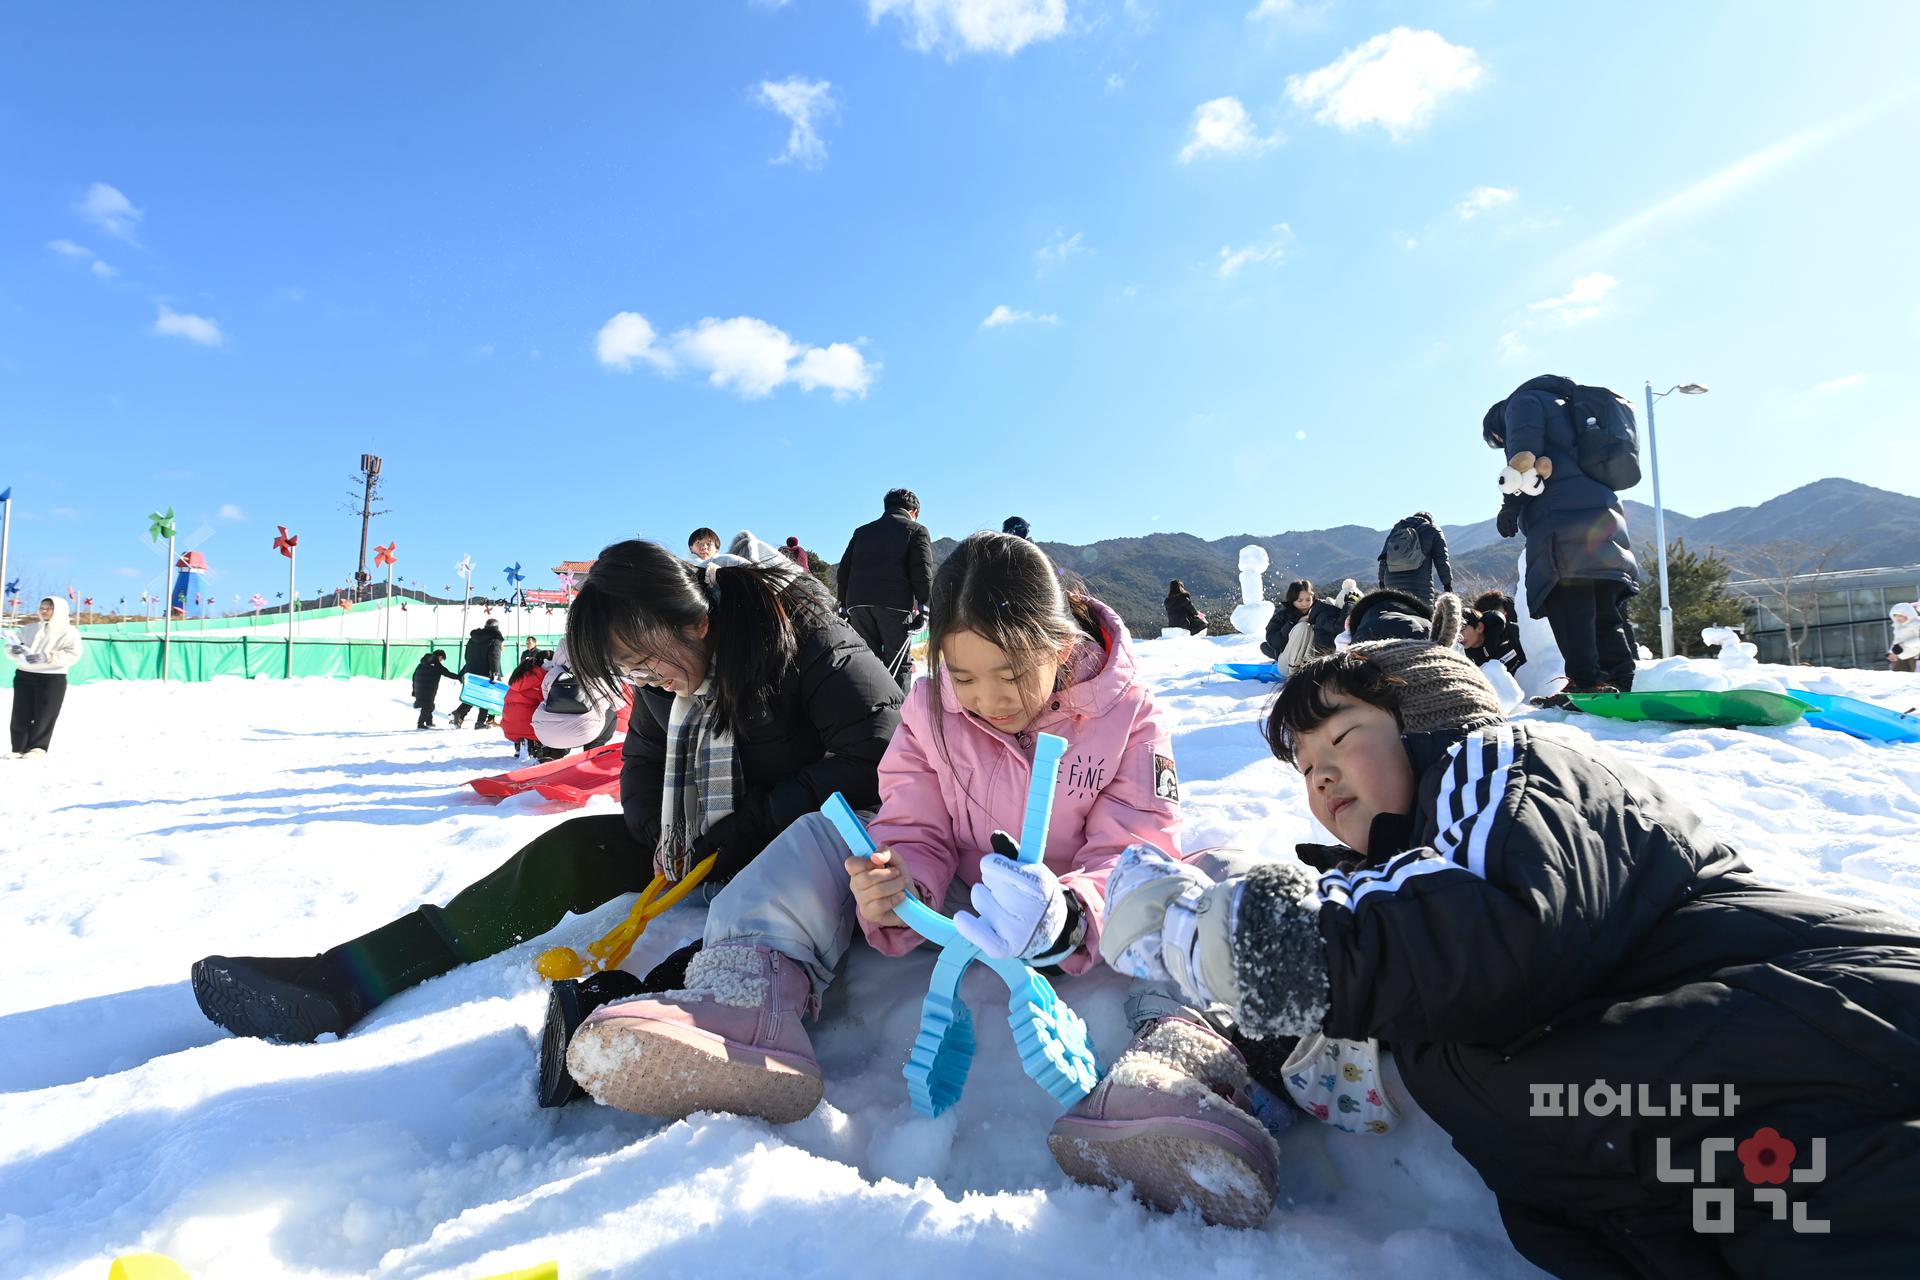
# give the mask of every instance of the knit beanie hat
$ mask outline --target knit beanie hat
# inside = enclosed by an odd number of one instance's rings
[[[1430,640],[1414,639],[1376,641],[1352,645],[1346,652],[1365,657],[1385,673],[1405,681],[1400,706],[1402,725],[1406,732],[1470,730],[1505,720],[1502,705],[1489,681],[1465,655],[1454,648],[1461,627],[1461,606],[1458,596],[1446,592],[1435,601]]]

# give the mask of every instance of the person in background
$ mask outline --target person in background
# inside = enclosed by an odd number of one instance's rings
[[[1504,495],[1496,526],[1502,537],[1526,537],[1526,592],[1530,616],[1546,618],[1565,663],[1566,693],[1631,691],[1636,667],[1635,645],[1625,620],[1625,600],[1637,590],[1638,570],[1621,501],[1616,492],[1580,468],[1580,438],[1571,408],[1578,387],[1570,379],[1545,374],[1530,380],[1485,412],[1482,427],[1483,440],[1508,460],[1499,481]]]
[[[712,528],[701,527],[694,530],[688,537],[688,550],[695,560],[704,561],[719,553],[721,546],[721,538]]]
[[[1204,614],[1199,611],[1181,580],[1175,579],[1170,581],[1164,604],[1168,626],[1183,629],[1194,635],[1203,634],[1207,628],[1207,621]]]
[[[883,497],[883,516],[856,529],[836,570],[836,588],[845,617],[883,663],[888,664],[903,692],[911,686],[915,671],[909,642],[924,622],[933,572],[932,540],[918,520],[920,503],[913,491],[896,487]]]
[[[1431,606],[1435,594],[1434,578],[1437,573],[1442,591],[1453,591],[1453,580],[1446,537],[1429,512],[1421,511],[1408,516],[1396,523],[1384,543],[1378,561],[1378,587],[1404,591],[1419,598]]]
[[[1029,521],[1023,517],[1015,515],[1007,518],[1003,523],[1002,533],[1031,541],[1031,527]]]
[[[561,758],[568,753],[566,748],[550,749],[544,746],[532,723],[532,713],[543,701],[546,666],[554,656],[552,650],[528,649],[509,678],[500,723],[504,734],[522,756],[542,761]]]
[[[412,676],[413,705],[419,709],[416,729],[432,729],[439,686],[441,679],[453,681],[457,686],[463,677],[445,666],[446,652],[441,649],[434,649],[420,660]]]
[[[799,543],[797,537],[789,536],[781,547],[777,548],[778,552],[792,562],[803,572],[810,572],[809,554]]]
[[[1268,658],[1277,660],[1285,650],[1295,626],[1306,618],[1315,603],[1312,582],[1303,579],[1290,581],[1267,626],[1265,638],[1260,647],[1260,652]]]
[[[1520,642],[1514,603],[1505,593],[1496,590],[1482,593],[1465,613],[1461,639],[1468,656],[1478,667],[1491,660],[1498,660],[1513,674],[1527,659]]]
[[[460,675],[476,674],[497,682],[501,675],[504,638],[498,620],[490,618],[482,626],[472,630],[466,643]],[[451,717],[454,727],[465,728],[464,721],[470,704],[463,702],[456,707]],[[481,708],[474,728],[486,729],[494,723],[493,713]]]
[[[1431,633],[1433,610],[1428,602],[1408,593],[1391,589],[1379,589],[1365,594],[1352,605],[1347,618],[1348,645],[1393,639],[1428,639]]]
[[[43,758],[49,749],[68,685],[68,672],[79,659],[84,646],[79,631],[69,621],[68,601],[48,596],[39,603],[39,618],[7,646],[7,653],[19,669],[15,674],[10,725],[11,754],[23,758]]]

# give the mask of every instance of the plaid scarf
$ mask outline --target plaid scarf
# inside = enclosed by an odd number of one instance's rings
[[[693,866],[692,846],[699,836],[733,811],[738,764],[732,735],[713,728],[713,680],[710,675],[692,694],[676,694],[669,716],[662,793],[660,831],[654,858],[655,871],[676,882]]]

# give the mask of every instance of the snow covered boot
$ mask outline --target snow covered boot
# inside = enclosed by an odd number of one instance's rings
[[[382,927],[313,957],[205,957],[192,966],[192,988],[201,1010],[210,1020],[234,1034],[291,1043],[308,1043],[327,1033],[343,1035],[373,1009],[400,992],[464,963],[440,919],[441,908],[425,905]]]
[[[1184,1017],[1165,1017],[1146,1024],[1092,1093],[1054,1123],[1048,1139],[1049,1149],[1063,1171],[1080,1183],[1117,1188],[1126,1185],[1142,1203],[1169,1213],[1193,1206],[1209,1224],[1257,1228],[1271,1213],[1277,1194],[1278,1146],[1250,1111],[1247,1064],[1233,1045],[1209,1027]]]
[[[702,1111],[756,1116],[774,1123],[793,1123],[810,1114],[823,1096],[822,1073],[800,1019],[812,1001],[808,973],[791,958],[763,947],[723,943],[703,949],[687,964],[686,989],[605,1005],[591,1014],[572,1038],[566,1064],[574,1079],[597,1101],[626,1111],[677,1119]]]
[[[609,970],[577,980],[563,979],[552,984],[540,1049],[537,1091],[539,1105],[544,1108],[563,1107],[585,1093],[566,1070],[567,1048],[576,1030],[591,1012],[612,1001],[683,988],[687,966],[702,945],[696,941],[670,954],[643,978],[623,970]]]

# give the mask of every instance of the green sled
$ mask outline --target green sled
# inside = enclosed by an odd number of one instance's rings
[[[1782,726],[1797,722],[1812,706],[1789,696],[1758,690],[1709,691],[1684,690],[1680,691],[1568,695],[1570,702],[1583,712],[1626,721],[1655,721],[1723,727],[1756,726]]]

